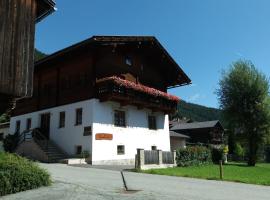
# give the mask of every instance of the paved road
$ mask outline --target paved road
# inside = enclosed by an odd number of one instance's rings
[[[27,200],[31,199],[46,200],[58,200],[89,199],[93,200],[132,199],[153,200],[157,199],[166,200],[246,200],[270,200],[270,187],[218,181],[210,181],[187,178],[142,174],[128,172],[124,172],[129,189],[138,190],[141,191],[130,192],[128,193],[124,192],[122,179],[119,171],[90,168],[83,168],[68,166],[61,164],[42,164],[42,167],[47,168],[52,175],[54,182],[55,183],[51,186],[7,196],[2,198],[4,200]]]

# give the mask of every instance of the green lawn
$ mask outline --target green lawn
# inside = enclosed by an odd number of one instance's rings
[[[245,164],[234,163],[230,163],[223,166],[224,171],[224,175],[223,180],[254,184],[265,185],[270,185],[270,164],[261,163],[256,165],[256,167],[249,167]],[[219,165],[208,165],[204,166],[181,167],[162,169],[158,169],[146,170],[141,172],[145,173],[174,176],[190,177],[199,178],[205,179],[220,180],[219,169]]]

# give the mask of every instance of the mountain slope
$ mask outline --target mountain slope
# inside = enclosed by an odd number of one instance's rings
[[[186,102],[184,101],[180,101],[180,104],[179,102],[177,113],[175,117],[183,118],[187,118],[192,120],[193,121],[199,121],[197,122],[204,121],[219,120],[223,121],[222,118],[221,114],[221,110],[200,105]]]

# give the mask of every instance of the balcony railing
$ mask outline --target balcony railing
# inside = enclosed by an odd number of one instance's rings
[[[156,89],[152,88],[139,84],[134,83],[130,81],[124,80],[117,77],[110,77],[97,81],[96,87],[97,97],[102,101],[116,101],[124,105],[133,105],[139,108],[146,108],[151,109],[154,111],[161,111],[167,113],[171,113],[176,111],[177,105],[179,101],[179,98]]]

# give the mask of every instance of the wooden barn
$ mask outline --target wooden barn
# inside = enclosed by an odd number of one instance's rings
[[[213,121],[196,122],[186,123],[175,123],[170,129],[170,130],[180,134],[185,134],[183,135],[189,136],[188,142],[191,143],[215,144],[222,144],[223,142],[224,129],[220,122],[217,120]]]

